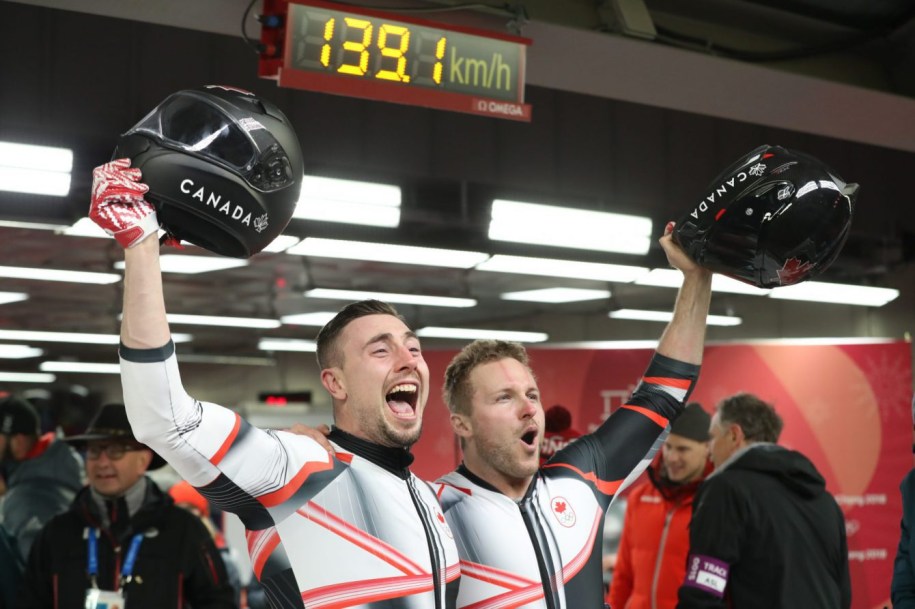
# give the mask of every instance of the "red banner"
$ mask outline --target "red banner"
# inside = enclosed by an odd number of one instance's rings
[[[707,346],[701,376],[691,400],[700,402],[711,413],[717,400],[744,390],[773,403],[785,422],[780,444],[803,452],[816,464],[846,515],[854,609],[880,609],[889,604],[889,590],[901,515],[900,481],[912,466],[912,422],[911,413],[912,361],[910,344],[901,341],[869,344],[835,345],[760,344]],[[625,401],[652,356],[650,350],[561,350],[530,349],[545,408],[558,403],[572,412],[573,426],[584,432],[591,431]],[[442,374],[455,351],[425,351],[433,382],[423,436],[413,451],[417,456],[415,471],[424,479],[433,479],[457,465],[459,454],[440,395]]]

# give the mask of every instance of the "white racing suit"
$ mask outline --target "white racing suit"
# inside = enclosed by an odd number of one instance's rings
[[[594,433],[585,435],[563,448],[538,472],[521,501],[512,500],[463,466],[439,479],[437,489],[447,519],[456,538],[461,560],[462,577],[457,607],[477,609],[598,609],[605,606],[602,573],[602,547],[604,516],[614,496],[643,473],[664,440],[670,423],[680,412],[698,377],[699,367],[656,354],[627,403],[611,415]]]
[[[337,453],[333,456],[308,437],[253,427],[232,410],[190,398],[181,384],[173,342],[155,350],[120,348],[123,396],[136,438],[151,447],[216,506],[237,514],[245,525],[253,569],[275,608],[453,609],[460,577],[457,549],[433,491],[406,469],[413,457],[405,450],[377,446],[336,430],[330,435]]]

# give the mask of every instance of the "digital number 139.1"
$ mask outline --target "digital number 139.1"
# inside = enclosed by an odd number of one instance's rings
[[[304,19],[299,22],[300,30],[295,40],[295,66],[300,69],[329,71],[361,77],[366,76],[376,79],[429,86],[441,86],[447,38],[440,33],[420,26],[413,27],[383,22],[378,25],[367,19],[349,16],[339,17],[322,11],[306,10]]]

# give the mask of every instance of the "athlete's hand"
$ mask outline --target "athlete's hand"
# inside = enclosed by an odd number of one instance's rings
[[[685,275],[694,273],[709,272],[697,264],[673,238],[673,233],[675,226],[675,222],[669,221],[665,227],[664,235],[658,240],[667,257],[669,264],[673,267],[679,270]]]
[[[330,427],[325,424],[321,424],[314,428],[305,425],[300,423],[295,423],[287,430],[292,433],[309,437],[323,447],[331,455],[335,454],[335,450],[326,437],[330,434]]]
[[[155,235],[159,227],[154,207],[143,198],[149,187],[141,181],[141,170],[130,167],[130,159],[122,158],[102,165],[93,169],[93,181],[89,217],[107,233],[115,238],[122,247],[127,248],[132,247],[150,235]]]

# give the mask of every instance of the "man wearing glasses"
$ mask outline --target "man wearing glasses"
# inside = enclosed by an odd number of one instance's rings
[[[191,606],[195,608],[227,609],[234,606],[233,596],[220,555],[205,527],[191,513],[179,508],[145,473],[164,465],[164,460],[134,438],[123,404],[110,404],[102,407],[85,434],[64,439],[84,451],[88,486],[80,491],[69,510],[51,520],[41,532],[30,553],[20,596],[19,608],[47,607],[81,609],[130,605],[130,609]]]

